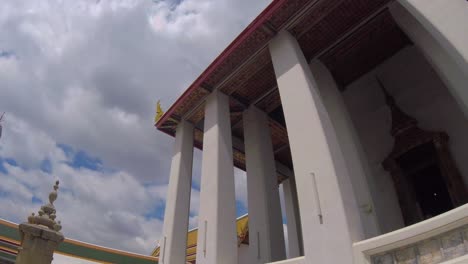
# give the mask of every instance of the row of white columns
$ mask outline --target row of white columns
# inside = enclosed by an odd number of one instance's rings
[[[200,199],[199,221],[197,245],[197,263],[237,263],[236,205],[235,200],[232,143],[229,106],[229,97],[215,90],[206,100],[205,109],[204,137]],[[247,174],[249,217],[249,259],[254,263],[265,263],[286,259],[282,219],[274,156],[267,115],[253,106],[244,111],[245,147]],[[173,155],[161,246],[160,251],[160,263],[185,263],[186,245],[189,212],[193,150],[193,126],[186,121],[181,121],[176,132],[175,151]]]
[[[352,243],[380,233],[377,216],[361,209],[373,207],[367,179],[368,175],[366,162],[353,127],[331,75],[326,68],[317,61],[308,64],[296,40],[289,33],[282,31],[273,39],[269,46],[287,126],[295,176],[284,183],[290,252],[291,257],[303,255],[302,263],[352,263]],[[231,128],[228,97],[215,90],[206,100],[197,253],[197,263],[204,264],[226,263],[237,264],[236,215]],[[391,11],[399,25],[423,52],[453,92],[456,98],[468,114],[468,93],[466,87],[468,72],[468,36],[461,25],[468,20],[466,0],[441,1],[437,0],[400,0],[391,7]],[[284,240],[274,157],[267,115],[251,105],[244,113],[245,147],[248,187],[250,260],[254,263],[266,263],[285,259]],[[165,264],[185,263],[186,241],[188,224],[193,143],[193,126],[183,120],[177,128],[175,147],[171,170],[160,257],[160,263]]]

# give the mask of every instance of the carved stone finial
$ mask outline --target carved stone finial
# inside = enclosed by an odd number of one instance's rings
[[[35,213],[32,213],[28,218],[28,223],[33,224],[35,221]]]
[[[58,179],[53,187],[54,190],[49,194],[49,201],[52,206],[53,204],[53,202],[57,199],[58,193],[57,195],[57,191],[59,187],[58,184],[59,186],[59,182]]]
[[[61,222],[62,221],[58,221],[58,222],[54,224],[54,230],[58,232],[62,229]]]
[[[57,223],[55,222],[56,216],[56,210],[53,204],[56,200],[58,195],[57,191],[59,187],[59,181],[57,181],[53,187],[53,191],[49,195],[49,203],[42,206],[38,212],[38,216],[33,214],[28,217],[28,224],[34,224],[46,227],[52,230],[58,231],[62,228],[59,222],[58,226],[61,227],[57,230]]]
[[[57,198],[58,183],[58,180],[54,185],[53,190],[49,195],[49,203],[41,206],[37,216],[33,213],[27,218],[27,222],[19,225],[19,229],[21,240],[21,246],[19,247],[18,254],[16,258],[16,264],[28,264],[32,263],[39,264],[49,264],[52,262],[54,250],[64,241],[64,237],[61,232],[62,226],[60,221],[55,222],[56,216],[56,210],[53,203]]]
[[[55,213],[53,213],[48,217],[52,220],[55,220],[56,216]]]

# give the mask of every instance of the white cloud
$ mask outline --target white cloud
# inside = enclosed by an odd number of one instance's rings
[[[67,1],[55,0],[5,0],[0,11],[0,52],[11,52],[14,56],[0,57],[0,111],[7,111],[3,134],[0,140],[0,157],[14,159],[20,167],[5,165],[10,173],[0,175],[0,217],[20,222],[40,205],[31,203],[33,197],[42,198],[46,197],[54,180],[60,178],[62,187],[57,205],[59,217],[63,220],[64,232],[67,236],[96,244],[144,253],[150,253],[161,231],[162,220],[144,216],[164,203],[173,140],[162,133],[156,132],[152,124],[155,100],[160,99],[166,109],[207,65],[270,1],[221,0],[150,1],[146,0]],[[97,171],[73,168],[62,161],[69,159],[56,144],[65,144],[99,158],[109,170]],[[198,210],[197,191],[193,189],[190,225],[195,226]],[[38,168],[44,159],[49,159],[53,168],[52,175],[43,172]],[[194,182],[199,183],[200,154],[196,151],[194,168]],[[242,188],[236,188],[239,199],[246,204],[246,195]],[[245,178],[236,176],[236,186],[245,186]]]

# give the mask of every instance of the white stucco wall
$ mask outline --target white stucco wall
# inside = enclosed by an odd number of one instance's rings
[[[98,263],[100,262],[95,262],[78,258],[60,254],[58,253],[54,253],[52,264],[93,264]]]
[[[316,60],[313,60],[310,65],[312,73],[316,79],[320,94],[331,120],[335,131],[340,149],[345,159],[346,168],[353,188],[354,196],[359,207],[359,214],[361,221],[362,228],[366,239],[380,234],[376,214],[364,209],[374,207],[370,190],[367,178],[370,174],[366,158],[352,121],[344,103],[344,101],[330,71],[323,64]]]
[[[238,246],[238,264],[254,263],[249,260],[249,246],[244,244],[241,244],[239,248]]]
[[[450,137],[450,148],[466,184],[468,180],[468,163],[464,161],[468,155],[468,123],[454,99],[435,72],[416,47],[412,46],[405,48],[370,72],[348,86],[343,94],[345,103],[357,130],[369,162],[372,176],[369,183],[375,204],[381,230],[384,233],[403,227],[403,221],[392,180],[389,174],[382,168],[381,163],[390,152],[393,145],[393,139],[390,134],[390,113],[384,102],[384,97],[375,80],[377,74],[381,80],[403,110],[418,120],[421,128],[429,130],[446,131]]]

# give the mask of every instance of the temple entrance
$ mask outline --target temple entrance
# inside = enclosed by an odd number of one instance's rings
[[[384,11],[377,15],[364,27],[355,31],[318,57],[330,71],[340,90],[347,111],[357,133],[355,140],[362,146],[362,153],[363,166],[369,186],[377,220],[381,233],[390,232],[441,214],[465,204],[468,200],[468,162],[464,162],[468,154],[468,128],[467,117],[457,103],[448,85],[422,50],[411,41],[395,22],[390,14]],[[356,195],[361,207],[366,208],[367,195],[358,191]],[[324,102],[332,96],[325,93]],[[352,163],[349,168],[355,169]]]
[[[453,209],[453,205],[450,198],[438,166],[435,164],[422,170],[417,172],[412,178],[414,188],[417,200],[420,206],[424,218],[427,219],[431,217],[435,216]]]
[[[406,153],[397,159],[397,163],[402,168],[403,174],[409,181],[410,186],[412,187],[415,199],[423,219],[427,219],[448,211],[454,208],[444,179],[438,163],[436,149],[432,143],[427,143]]]
[[[465,160],[468,153],[468,140],[465,136],[468,132],[468,122],[447,88],[416,47],[410,45],[345,88],[342,94],[346,105],[346,109],[350,115],[363,148],[369,172],[368,182],[373,189],[372,197],[376,208],[375,210],[382,233],[393,231],[425,220],[450,211],[468,202],[468,164]]]
[[[427,131],[419,128],[417,120],[402,111],[380,81],[376,79],[385,96],[386,103],[391,113],[391,134],[394,139],[393,149],[383,163],[383,167],[391,173],[397,193],[405,224],[410,225],[446,212],[465,203],[468,196],[462,178],[449,150],[448,145],[449,136],[444,132]]]

